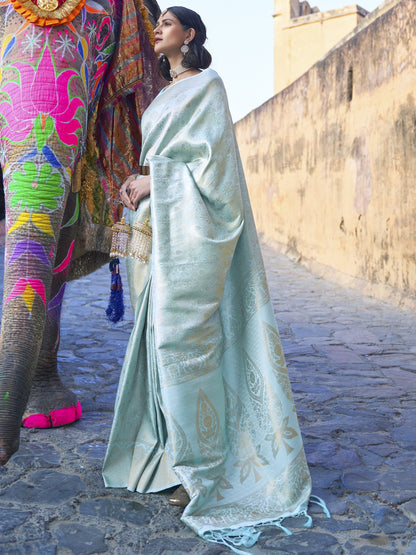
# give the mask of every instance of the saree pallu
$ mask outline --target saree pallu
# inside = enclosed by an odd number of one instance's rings
[[[181,519],[203,538],[234,548],[254,545],[262,524],[273,524],[283,528],[282,521],[287,516],[304,515],[310,525],[307,507],[311,492],[311,483],[283,353],[268,290],[264,268],[225,92],[221,79],[210,69],[164,89],[145,112],[142,123],[143,139],[141,164],[150,166],[151,194],[131,216],[131,223],[151,217],[153,236],[151,262],[146,266],[128,258],[129,282],[135,314],[135,323],[124,362],[115,407],[115,415],[103,471],[106,487],[127,487],[130,491],[155,492],[183,483],[190,500]]]

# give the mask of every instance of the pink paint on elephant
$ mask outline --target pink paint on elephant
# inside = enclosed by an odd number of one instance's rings
[[[53,270],[53,274],[56,274],[62,272],[67,269],[70,263],[74,246],[75,242],[76,241],[72,241],[67,255],[61,264],[60,264]]]
[[[69,424],[81,418],[82,414],[82,409],[79,401],[76,406],[73,406],[55,410],[48,415],[42,414],[35,414],[23,419],[22,423],[23,427],[30,428],[46,428],[57,427]]]
[[[41,297],[46,310],[46,302],[45,289],[44,285],[41,280],[36,279],[32,279],[20,278],[14,287],[12,292],[6,300],[5,305],[13,299],[20,295],[23,295],[26,290],[27,286],[30,286],[33,290],[36,293]]]
[[[2,129],[1,136],[18,142],[27,138],[32,130],[37,117],[41,114],[45,117],[49,116],[53,118],[58,137],[65,144],[69,146],[77,146],[79,141],[75,131],[81,128],[81,123],[74,117],[79,107],[86,108],[84,103],[78,96],[70,100],[69,91],[69,84],[72,78],[79,77],[78,73],[72,69],[65,69],[55,76],[55,70],[49,46],[45,46],[37,67],[27,62],[15,62],[9,65],[14,68],[19,75],[19,82],[9,81],[3,86],[2,91],[8,95],[9,99],[0,102],[2,115],[7,120],[7,126]]]

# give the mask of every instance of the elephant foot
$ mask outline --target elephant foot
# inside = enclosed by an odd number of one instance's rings
[[[75,406],[67,407],[50,411],[50,414],[37,413],[39,414],[32,414],[28,416],[24,416],[22,422],[22,426],[28,428],[48,428],[61,426],[70,424],[81,418],[82,412],[80,401],[79,400]]]
[[[22,423],[23,427],[30,428],[48,428],[61,426],[70,424],[81,418],[82,411],[80,402],[77,400],[76,395],[63,385],[58,376],[55,376],[53,380],[35,380],[33,384],[26,410],[23,416]]]

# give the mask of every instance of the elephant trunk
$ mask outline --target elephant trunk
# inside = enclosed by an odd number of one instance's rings
[[[22,301],[17,300],[10,306],[6,306],[3,311],[2,320],[3,324],[0,345],[1,353],[2,375],[0,385],[0,420],[2,424],[0,442],[0,464],[5,464],[13,453],[18,449],[21,421],[29,396],[33,377],[39,352],[45,318],[43,307],[34,307],[31,319],[24,322],[16,317],[16,313],[23,310]],[[16,337],[22,338],[16,342]],[[25,337],[31,340],[21,340]]]
[[[7,216],[6,227],[6,247],[2,323],[0,345],[0,464],[5,464],[10,457],[18,448],[21,422],[28,400],[42,342],[51,290],[53,276],[56,271],[55,264],[56,251],[63,211],[69,188],[69,181],[64,174],[41,165],[15,163],[4,172],[4,187],[6,195]]]

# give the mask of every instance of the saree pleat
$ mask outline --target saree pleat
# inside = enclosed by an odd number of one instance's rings
[[[311,492],[311,482],[284,357],[274,315],[243,172],[222,82],[214,71],[207,70],[198,75],[184,80],[161,92],[144,114],[142,164],[150,166],[151,184],[150,207],[153,236],[151,261],[140,277],[133,262],[129,260],[129,282],[135,308],[136,321],[126,356],[115,409],[115,417],[103,472],[106,485],[135,489],[142,492],[162,490],[180,482],[190,495],[190,501],[181,519],[202,537],[231,547],[250,546],[257,540],[259,525],[273,524],[284,529],[281,523],[287,516],[306,515]],[[142,218],[149,207],[148,199],[132,218]],[[135,445],[133,457],[124,446]]]
[[[165,451],[166,435],[166,427],[160,403],[160,390],[154,346],[154,326],[151,307],[152,303],[151,289],[152,283],[147,266],[129,259],[129,278],[135,278],[134,290],[137,296],[132,298],[136,308],[135,315],[135,323],[129,341],[122,369],[116,401],[115,415],[110,438],[112,449],[108,451],[105,463],[108,477],[105,476],[105,485],[109,487],[125,487],[132,491],[149,492],[158,491],[179,483],[177,476],[173,473]]]

